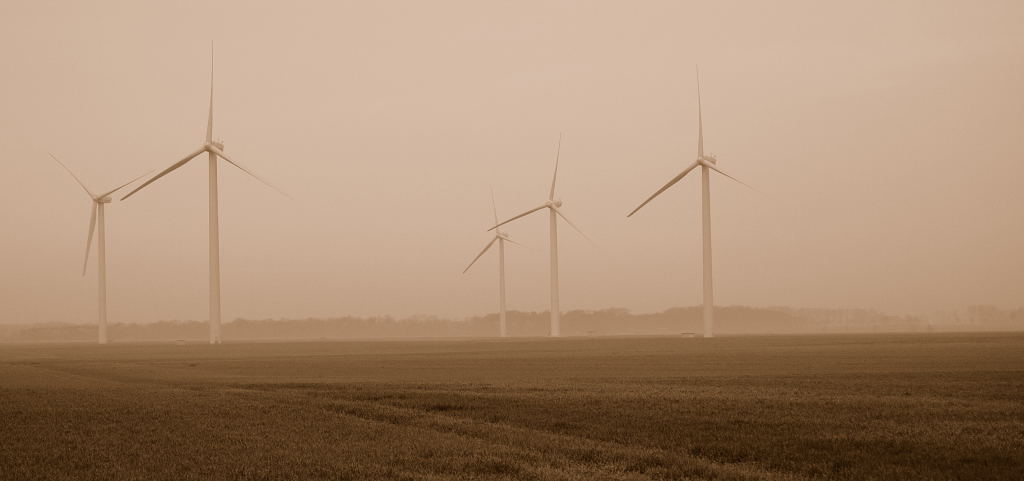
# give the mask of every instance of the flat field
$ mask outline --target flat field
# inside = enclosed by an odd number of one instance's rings
[[[1024,479],[1024,334],[919,334],[700,338],[610,338],[322,342],[198,344],[0,345],[0,480],[111,480],[528,479],[532,480],[665,479],[787,480],[820,479],[930,480]]]

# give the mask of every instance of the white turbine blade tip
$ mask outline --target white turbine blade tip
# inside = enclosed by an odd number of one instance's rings
[[[564,220],[575,230],[592,244],[596,246],[596,243],[566,216],[558,209],[555,209],[556,214]]]
[[[560,148],[562,141],[563,135],[560,131],[556,152],[556,160],[552,182],[550,191],[549,196],[549,200],[553,200],[555,195],[555,190],[558,171],[559,162],[560,156]]]
[[[87,243],[84,257],[82,275],[86,274],[88,264],[88,260],[91,249],[91,242],[96,228],[97,218],[97,210],[98,210],[96,201],[95,200],[91,202],[91,211],[89,229],[87,237]]]
[[[229,158],[217,148],[214,153],[232,165],[269,187],[291,200],[295,199],[287,193],[273,184],[264,179],[252,171]]]
[[[190,154],[159,173],[131,191],[120,199],[125,200],[147,186],[164,176],[182,166],[193,158],[206,150],[205,147]]]
[[[708,168],[738,183],[756,192],[761,193],[761,192],[748,183],[744,182],[733,176],[726,173],[716,166],[710,162],[706,162],[702,161],[701,163]]]
[[[465,274],[477,261],[477,260],[481,258],[498,239],[496,235],[469,264],[462,273]]]
[[[535,208],[508,219],[488,229],[488,231],[494,230],[501,226],[525,216],[544,208],[549,207],[550,206],[546,203]]]
[[[630,217],[658,196],[678,182],[701,163],[701,161],[696,161],[679,174],[672,179],[657,191],[649,197],[635,209],[626,216]]]

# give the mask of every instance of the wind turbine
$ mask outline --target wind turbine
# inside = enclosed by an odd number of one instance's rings
[[[149,173],[144,174],[109,191],[97,195],[91,192],[71,170],[55,156],[51,152],[50,156],[74,178],[91,199],[91,212],[82,275],[86,273],[93,234],[97,231],[98,255],[98,340],[98,344],[108,344],[107,330],[106,262],[105,243],[105,204],[111,202],[111,194],[136,181]]]
[[[496,242],[498,243],[499,269],[499,315],[500,337],[507,337],[506,308],[506,299],[504,249],[506,241],[519,245],[518,243],[510,239],[507,233],[502,232],[500,229],[496,229],[495,236],[469,264],[462,273],[465,274]],[[493,192],[492,190],[492,206],[494,213],[494,219],[496,225],[498,220]]]
[[[701,167],[701,199],[702,211],[701,215],[702,233],[702,284],[704,337],[713,338],[714,308],[712,270],[711,224],[710,197],[710,171],[714,171],[745,186],[750,187],[749,185],[724,172],[717,167],[717,159],[713,156],[704,154],[702,117],[700,95],[699,70],[697,76],[698,112],[698,134],[697,159],[685,169],[657,191],[626,216],[630,217],[656,197],[679,181],[697,167]]]
[[[286,196],[286,194],[252,172],[226,156],[223,143],[213,139],[213,53],[211,47],[211,78],[208,120],[205,140],[201,147],[151,178],[124,196],[122,200],[126,199],[160,178],[177,169],[204,152],[208,154],[209,178],[209,301],[210,344],[221,344],[221,306],[220,283],[219,240],[218,175],[217,157],[221,158],[227,162]]]
[[[551,317],[550,324],[550,337],[560,337],[560,318],[559,295],[558,268],[557,220],[559,216],[586,239],[591,240],[558,209],[562,206],[562,200],[555,200],[555,190],[562,137],[560,133],[556,156],[556,162],[548,200],[539,206],[522,213],[497,224],[489,230],[494,230],[503,225],[542,209],[549,209],[550,255],[550,277],[551,301],[550,313]]]

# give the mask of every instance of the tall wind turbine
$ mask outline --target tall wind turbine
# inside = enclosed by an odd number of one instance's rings
[[[510,239],[507,233],[503,232],[499,229],[495,229],[496,231],[495,236],[469,264],[462,273],[465,274],[497,241],[498,245],[499,269],[499,326],[500,337],[507,337],[506,304],[506,284],[505,280],[504,243],[507,241],[518,245],[518,243]],[[492,206],[494,213],[494,221],[497,225],[498,219],[492,190]]]
[[[558,264],[557,220],[559,216],[586,239],[591,240],[573,223],[561,212],[562,200],[555,200],[555,190],[562,137],[560,133],[556,157],[556,162],[548,200],[539,206],[522,213],[497,224],[489,230],[494,230],[503,225],[542,209],[549,209],[550,255],[550,277],[551,301],[550,313],[551,317],[550,324],[550,337],[560,337],[560,318],[559,295]]]
[[[91,245],[94,232],[98,233],[98,262],[97,266],[98,276],[98,344],[107,344],[108,340],[107,329],[106,260],[105,241],[105,204],[111,202],[111,194],[142,178],[146,173],[109,191],[99,194],[92,193],[71,170],[54,155],[48,154],[71,175],[91,199],[91,212],[82,275],[86,273]]]
[[[702,212],[701,216],[702,232],[702,284],[704,337],[713,337],[714,308],[712,269],[711,226],[710,195],[710,171],[714,171],[746,186],[748,185],[725,173],[717,167],[717,159],[713,156],[704,154],[702,117],[700,97],[699,70],[697,76],[698,110],[698,134],[697,159],[685,169],[657,191],[626,216],[631,216],[660,194],[671,187],[693,170],[699,166],[701,170],[701,198]]]
[[[208,119],[205,140],[201,147],[151,178],[124,196],[122,200],[126,199],[160,178],[177,169],[204,152],[208,154],[209,176],[209,301],[210,344],[221,344],[221,306],[220,283],[219,240],[218,175],[217,157],[221,158],[227,162],[286,196],[286,194],[252,172],[226,156],[223,143],[213,139],[213,53],[211,47],[211,80]]]

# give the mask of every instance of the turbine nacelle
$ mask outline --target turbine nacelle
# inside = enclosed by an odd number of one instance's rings
[[[96,198],[93,200],[97,203],[102,204],[112,203],[112,198],[109,196],[105,196],[103,197]]]
[[[551,200],[546,203],[546,206],[550,207],[557,208],[561,207],[563,203],[561,200]]]
[[[213,149],[215,153],[223,151],[224,145],[222,141],[215,140],[211,140],[205,145],[206,149]]]
[[[715,155],[713,154],[707,154],[703,156],[702,160],[706,161],[714,165],[717,165],[717,159]]]

